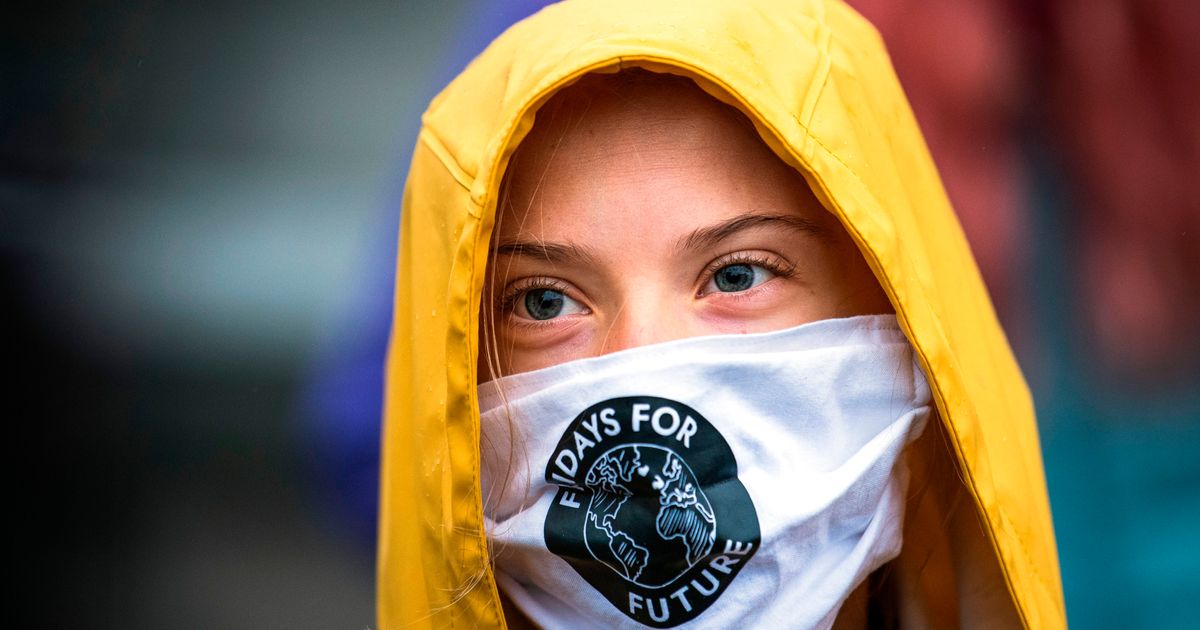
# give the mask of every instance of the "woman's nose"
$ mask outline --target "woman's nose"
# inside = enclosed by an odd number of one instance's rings
[[[613,320],[601,337],[597,354],[607,354],[621,350],[673,340],[689,336],[686,325],[681,316],[681,308],[671,308],[657,300],[642,301],[635,304],[627,302]]]

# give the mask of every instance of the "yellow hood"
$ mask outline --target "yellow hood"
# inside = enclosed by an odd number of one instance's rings
[[[1057,559],[1032,402],[878,33],[854,11],[838,1],[580,0],[552,6],[508,30],[433,101],[425,115],[404,194],[394,321],[387,374],[378,568],[378,619],[380,628],[502,627],[504,620],[488,556],[479,479],[479,415],[476,394],[478,312],[499,185],[509,157],[531,127],[537,109],[551,94],[589,72],[609,72],[633,66],[691,77],[709,93],[747,113],[773,151],[804,174],[820,200],[847,228],[887,293],[931,383],[937,408],[963,481],[981,519],[1012,604],[1027,628],[1054,628],[1066,626]]]

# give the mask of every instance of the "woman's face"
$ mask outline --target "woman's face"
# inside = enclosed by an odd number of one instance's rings
[[[891,312],[891,306],[852,241],[834,217],[821,207],[800,175],[777,158],[740,114],[679,79],[648,81],[629,89],[590,87],[586,78],[540,111],[536,126],[511,161],[494,241],[493,273],[487,292],[500,373],[513,374],[638,346],[699,335],[766,332],[826,318]]]

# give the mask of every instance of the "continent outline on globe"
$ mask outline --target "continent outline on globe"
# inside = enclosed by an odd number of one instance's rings
[[[623,578],[640,586],[656,588],[670,583],[692,567],[710,551],[716,540],[716,523],[712,508],[685,460],[669,448],[650,443],[630,443],[616,446],[598,456],[585,477],[584,485],[592,491],[584,526],[606,533],[609,556],[592,547],[590,532],[585,531],[584,539],[592,556],[612,569]],[[635,480],[642,480],[658,493],[657,500],[659,507],[654,520],[654,531],[663,543],[678,538],[685,551],[683,562],[673,563],[680,569],[664,571],[671,577],[648,583],[640,577],[652,555],[650,546],[637,544],[642,538],[618,529],[620,510],[636,495],[629,487]],[[654,453],[663,460],[661,465],[652,465],[643,459],[643,449]],[[645,497],[649,502],[654,496],[647,493]]]

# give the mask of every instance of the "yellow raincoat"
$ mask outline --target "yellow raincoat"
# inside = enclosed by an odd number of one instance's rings
[[[549,96],[585,74],[634,67],[691,77],[711,95],[744,111],[776,154],[802,172],[823,204],[842,221],[888,295],[930,381],[941,425],[917,452],[950,463],[939,472],[929,461],[915,463],[914,476],[929,475],[940,489],[909,508],[902,556],[895,564],[903,582],[906,626],[1064,628],[1065,612],[1032,401],[877,31],[838,0],[578,0],[552,6],[509,29],[434,100],[424,117],[404,195],[394,321],[387,372],[378,566],[378,621],[380,629],[505,627],[506,623],[489,561],[480,494],[480,427],[476,392],[479,310],[497,195],[507,161]],[[953,485],[966,500],[954,502]]]

